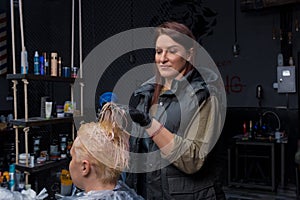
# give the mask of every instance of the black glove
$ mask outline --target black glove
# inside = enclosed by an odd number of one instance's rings
[[[129,107],[136,108],[140,102],[141,100],[141,96],[140,95],[136,95],[132,94],[129,101]]]
[[[132,107],[129,107],[129,113],[131,117],[132,120],[137,123],[141,125],[140,126],[147,128],[151,126],[152,119],[148,114],[138,110]]]

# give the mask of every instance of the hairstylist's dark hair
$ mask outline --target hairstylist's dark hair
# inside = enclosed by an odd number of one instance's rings
[[[194,44],[195,38],[193,34],[189,28],[183,24],[176,22],[166,22],[157,27],[156,38],[157,40],[158,36],[165,34],[172,38],[174,41],[180,44],[186,48],[187,50],[194,47]]]
[[[183,46],[187,50],[189,50],[195,46],[195,38],[193,34],[189,28],[183,24],[174,21],[170,21],[164,23],[157,27],[155,41],[156,41],[159,36],[162,35],[166,35],[170,37],[176,42]],[[158,98],[160,93],[163,86],[163,81],[161,76],[157,68],[155,68],[156,70],[156,84],[151,104],[155,104],[158,102]],[[189,62],[187,60],[186,70],[184,75],[186,74],[193,69],[193,65]],[[193,56],[190,58],[193,59]]]

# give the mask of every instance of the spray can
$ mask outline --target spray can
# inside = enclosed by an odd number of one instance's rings
[[[40,56],[39,59],[39,63],[40,73],[41,75],[45,75],[44,68],[44,56]]]
[[[51,76],[57,76],[57,62],[58,64],[57,54],[56,52],[52,52],[51,55]]]
[[[39,75],[40,74],[39,65],[39,58],[38,51],[35,51],[34,58],[34,73],[35,75]]]

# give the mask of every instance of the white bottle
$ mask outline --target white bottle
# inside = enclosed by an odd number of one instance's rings
[[[21,53],[21,74],[28,74],[28,64],[27,51],[25,50],[24,49]]]
[[[278,66],[283,66],[283,54],[281,53],[279,53],[277,58],[277,62]]]
[[[34,73],[35,75],[39,75],[40,74],[39,69],[39,56],[38,51],[35,51],[34,58]]]

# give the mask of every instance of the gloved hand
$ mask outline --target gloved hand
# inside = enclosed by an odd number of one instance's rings
[[[146,113],[138,110],[132,107],[129,107],[129,113],[131,117],[132,120],[137,123],[141,125],[140,126],[147,128],[151,126],[152,119],[149,115],[149,114]]]
[[[140,102],[141,100],[141,96],[140,95],[136,95],[132,94],[129,101],[129,107],[136,108]]]

